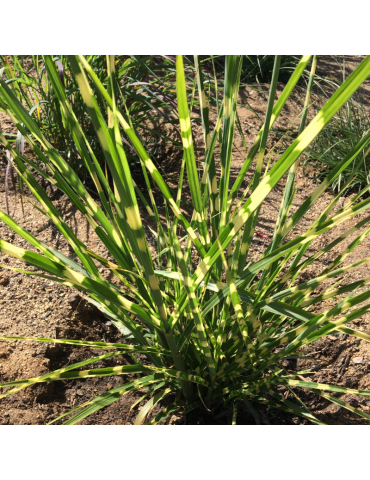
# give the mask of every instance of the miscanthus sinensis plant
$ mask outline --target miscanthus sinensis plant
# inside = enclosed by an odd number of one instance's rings
[[[176,198],[172,193],[140,142],[125,112],[116,106],[121,89],[116,80],[114,56],[107,56],[108,83],[103,86],[84,56],[69,56],[68,60],[107,163],[108,176],[101,168],[83,130],[77,121],[52,57],[44,56],[45,68],[66,124],[96,188],[101,201],[95,201],[68,163],[47,140],[7,83],[0,79],[0,106],[9,116],[36,156],[36,160],[23,155],[0,133],[0,140],[10,154],[14,167],[37,201],[37,206],[56,226],[78,257],[77,262],[37,239],[2,211],[0,219],[31,244],[39,253],[20,248],[0,239],[0,251],[37,268],[34,272],[21,271],[67,285],[84,293],[110,318],[120,332],[127,334],[127,344],[12,337],[3,338],[89,346],[107,351],[100,356],[55,371],[41,377],[5,383],[3,397],[40,382],[114,375],[139,374],[137,379],[113,389],[68,412],[67,424],[74,424],[131,391],[144,390],[147,401],[136,420],[141,424],[157,403],[169,395],[169,402],[150,422],[157,423],[179,408],[184,412],[216,402],[223,402],[233,407],[232,423],[237,422],[237,404],[242,401],[255,414],[253,404],[265,404],[320,424],[299,398],[299,393],[305,388],[368,419],[369,415],[342,401],[335,392],[370,396],[370,392],[305,381],[304,372],[289,372],[281,365],[284,359],[299,355],[302,347],[326,335],[341,332],[370,341],[370,336],[345,325],[370,309],[370,289],[358,294],[357,289],[370,283],[368,278],[341,287],[338,278],[370,259],[343,266],[345,259],[369,232],[370,215],[314,254],[307,250],[314,239],[370,207],[370,198],[361,201],[364,190],[334,213],[340,194],[332,200],[305,232],[288,241],[287,237],[309,209],[355,158],[360,164],[369,147],[370,132],[347,155],[340,159],[325,179],[292,215],[290,211],[295,192],[294,181],[299,157],[370,74],[370,57],[366,58],[307,125],[307,111],[317,60],[316,56],[303,56],[281,94],[275,103],[280,57],[276,56],[264,122],[233,184],[230,176],[241,63],[241,57],[230,55],[225,59],[224,90],[216,124],[211,128],[201,66],[196,56],[197,80],[205,146],[200,170],[195,156],[182,56],[176,58],[177,106],[183,146],[183,159]],[[271,166],[266,148],[269,131],[280,114],[294,87],[307,67],[311,72],[298,136]],[[64,193],[90,224],[114,260],[108,260],[88,249],[69,227],[37,181],[40,175]],[[249,251],[263,202],[285,173],[289,173],[273,234],[260,258],[255,259]],[[147,197],[138,189],[131,175],[123,138],[133,146],[140,158],[147,189]],[[95,361],[127,353],[142,353],[148,361],[107,368],[90,368]],[[137,202],[142,203],[157,229],[157,253],[151,255]],[[327,266],[320,265],[320,257],[354,233],[356,238]],[[182,208],[182,190],[186,174],[193,212],[187,217]],[[320,275],[308,281],[300,280],[301,273],[314,262],[323,267]],[[311,306],[327,299],[337,299],[337,304],[319,314],[311,312]],[[163,221],[151,189],[151,181],[163,195],[165,216]],[[118,285],[106,280],[100,272],[99,265],[116,275]],[[336,285],[320,294],[315,290],[329,278]],[[280,385],[292,391],[296,400],[291,402],[280,393]],[[252,170],[253,176],[247,188],[242,187],[246,174]],[[216,159],[215,146],[219,144],[220,155]],[[39,167],[41,161],[47,166],[47,173]]]

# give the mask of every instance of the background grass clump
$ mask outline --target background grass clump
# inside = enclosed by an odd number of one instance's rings
[[[171,143],[177,148],[181,147],[181,137],[178,127],[174,82],[175,71],[172,56],[117,55],[115,60],[116,66],[118,104],[123,111],[127,112],[133,127],[155,162],[159,165],[162,159],[158,152],[163,143]],[[1,55],[0,59],[2,66],[2,73],[6,78],[6,82],[28,111],[46,138],[67,160],[81,178],[88,180],[86,166],[75,145],[73,136],[64,120],[54,87],[48,76],[42,56],[9,56]],[[56,63],[62,86],[68,99],[72,106],[75,115],[102,168],[105,166],[104,153],[101,148],[91,119],[81,96],[66,56],[60,55],[52,58]],[[102,84],[107,85],[108,77],[105,55],[89,55],[87,59],[94,73]],[[134,149],[130,148],[127,153],[130,163],[134,169],[140,168],[140,161]],[[14,135],[6,134],[10,141]],[[98,99],[99,103],[103,101],[102,97]]]
[[[370,130],[370,122],[369,105],[366,104],[363,97],[359,96],[359,101],[351,100],[346,103],[334,117],[332,121],[323,131],[322,135],[316,139],[307,151],[307,157],[304,164],[315,168],[317,180],[322,181],[326,176],[344,156],[348,154],[352,149]],[[370,151],[364,149],[362,160],[359,164],[353,163],[349,165],[332,185],[332,191],[337,194],[349,178],[353,178],[347,190],[347,193],[358,192],[368,184],[370,180]]]

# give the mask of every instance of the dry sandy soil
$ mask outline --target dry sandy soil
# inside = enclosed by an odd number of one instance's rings
[[[117,341],[117,330],[97,309],[67,287],[0,267],[0,335],[10,335],[107,341]],[[44,424],[69,409],[132,378],[118,377],[49,383],[31,387],[0,401],[0,424]],[[287,361],[285,367],[293,370],[311,367],[314,372],[310,377],[313,381],[334,383],[348,387],[365,389],[370,388],[370,345],[345,335],[328,337],[312,344],[307,349],[314,360]],[[102,351],[70,346],[52,345],[29,342],[0,342],[0,382],[38,376],[50,371],[101,353]],[[68,255],[73,253],[64,239],[47,219],[27,202],[23,216],[18,199],[14,219],[39,238]],[[137,408],[130,410],[131,405],[139,398],[139,394],[131,393],[83,421],[84,424],[132,424],[137,414]],[[106,251],[79,212],[75,211],[65,197],[58,198],[52,190],[46,190],[54,197],[54,203],[72,228],[91,250],[107,255]],[[305,400],[319,418],[330,424],[369,423],[347,411],[316,397],[307,396]],[[261,212],[258,230],[262,233],[271,236],[284,185],[282,180],[265,202]],[[262,123],[259,117],[248,108],[240,107],[238,111],[247,142],[251,144]],[[167,423],[228,423],[228,412],[219,412],[213,416],[204,411],[195,416],[173,417]],[[316,186],[313,179],[299,168],[297,177],[298,187],[292,211],[295,211]],[[284,117],[278,124],[283,128],[293,122],[302,107],[303,90],[292,96],[284,110]],[[291,235],[305,231],[333,197],[327,192],[311,209]],[[363,214],[322,236],[312,244],[307,254],[314,252],[367,215]],[[304,280],[315,277],[354,237],[349,238],[321,259],[319,265],[313,264],[305,271]],[[264,114],[267,96],[246,87],[241,93],[241,100],[246,100],[259,114]],[[173,186],[176,187],[176,177],[181,159],[174,153],[169,153],[163,165]],[[261,417],[272,424],[287,423],[305,423],[298,419],[260,409]],[[240,135],[236,133],[232,167],[234,178],[243,161],[243,144]],[[319,65],[319,73],[336,77],[340,72],[335,60],[326,57]],[[18,246],[26,246],[26,242],[0,222],[0,237]],[[368,255],[370,240],[369,236],[344,263],[349,264]],[[370,267],[365,264],[346,277],[343,284],[370,277]],[[6,211],[4,190],[5,158],[2,150],[0,158],[0,208]],[[0,265],[33,270],[11,257],[0,254]],[[352,406],[360,406],[365,412],[370,413],[370,403],[354,397],[343,396]],[[366,314],[354,322],[355,329],[369,330],[370,314]],[[123,356],[118,360],[111,359],[95,364],[95,368],[133,361],[130,357]],[[264,250],[264,240],[254,237],[252,255],[256,255]],[[200,146],[202,142],[201,128],[196,126],[194,130],[195,141]],[[1,129],[10,130],[11,124],[1,115]],[[254,421],[241,412],[239,422],[248,424]],[[318,313],[332,305],[329,301],[316,307]],[[349,200],[348,196],[340,201],[337,209]],[[355,65],[360,59],[354,56],[350,59]],[[12,194],[10,207],[14,208],[14,198]],[[271,138],[269,145],[273,145],[276,139]],[[280,93],[284,85],[278,85]]]

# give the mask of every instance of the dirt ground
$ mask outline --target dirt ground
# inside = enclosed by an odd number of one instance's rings
[[[88,301],[68,287],[0,267],[0,335],[63,338],[117,342],[120,336],[114,326]],[[30,387],[0,401],[0,424],[45,424],[59,415],[99,394],[133,379],[133,376],[118,376],[63,382],[53,382]],[[332,383],[353,388],[370,389],[370,344],[344,335],[327,337],[307,346],[306,351],[314,360],[286,361],[285,368],[293,370],[310,368],[315,372],[309,377],[313,382]],[[38,376],[73,363],[101,354],[101,350],[78,347],[27,342],[0,342],[0,382]],[[18,198],[14,219],[40,239],[68,255],[72,253],[68,244],[48,220],[29,203],[25,203],[25,215],[23,215]],[[258,115],[265,113],[267,86],[257,90],[246,87],[241,92],[241,102],[246,101],[258,114],[245,107],[239,107],[238,112],[248,147],[253,141],[262,123]],[[65,197],[59,197],[47,187],[55,205],[72,228],[91,250],[103,255],[109,255],[81,214],[72,208]],[[130,393],[111,405],[84,420],[81,424],[132,424],[138,412],[138,408],[130,409],[131,405],[140,398],[140,393]],[[339,407],[312,395],[304,398],[316,416],[330,424],[370,423]],[[284,183],[283,179],[263,204],[257,230],[270,237],[280,204]],[[205,410],[196,415],[174,416],[166,423],[228,423],[230,412],[219,411],[208,414]],[[282,128],[296,122],[296,118],[303,105],[304,90],[299,88],[284,108],[284,116],[277,124]],[[299,168],[297,176],[298,188],[292,209],[293,213],[315,187],[313,174]],[[325,245],[366,216],[364,213],[321,236],[309,247],[308,255]],[[352,241],[353,237],[348,238],[306,270],[301,280],[313,278],[341,251]],[[327,192],[311,209],[295,230],[290,234],[290,238],[307,229],[333,197]],[[167,152],[168,156],[162,164],[171,186],[176,187],[176,178],[181,159],[176,152]],[[232,178],[236,177],[244,158],[242,137],[236,132],[232,164]],[[300,419],[261,409],[257,411],[270,423],[306,423]],[[29,248],[26,242],[0,221],[0,238],[19,246]],[[368,256],[370,241],[368,236],[346,260],[344,265]],[[0,157],[0,208],[6,211],[4,185],[6,161],[2,151]],[[343,284],[370,277],[370,265],[364,264],[344,279]],[[335,59],[328,57],[319,66],[319,73],[323,71],[335,78],[340,72]],[[341,396],[348,402],[370,414],[370,401],[348,396]],[[94,364],[94,368],[132,362],[131,357],[125,355],[117,359],[110,359]],[[0,265],[33,270],[11,257],[0,254]],[[370,312],[352,323],[357,330],[369,331]],[[256,256],[264,250],[266,241],[255,236],[251,253]],[[202,146],[202,134],[200,126],[194,126],[195,145]],[[13,127],[4,116],[0,116],[0,129],[9,130]],[[315,313],[325,310],[335,302],[331,300],[316,306]],[[247,414],[240,412],[238,423],[254,423]],[[351,56],[352,67],[362,59],[357,56]],[[341,199],[336,210],[349,201],[348,197]],[[277,142],[272,136],[269,142],[270,147]],[[9,203],[14,208],[13,192]],[[279,85],[278,94],[282,91],[283,85]],[[109,279],[110,272],[103,272]],[[368,84],[363,90],[366,96]],[[320,101],[314,94],[314,101]],[[328,288],[326,283],[320,289]]]

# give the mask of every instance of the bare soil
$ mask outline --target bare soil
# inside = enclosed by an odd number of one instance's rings
[[[112,324],[82,296],[65,286],[39,278],[0,267],[0,335],[79,339],[116,342],[120,335]],[[134,378],[117,376],[64,382],[53,382],[30,387],[0,401],[0,424],[45,424],[71,408]],[[353,388],[370,389],[370,344],[344,335],[327,337],[308,346],[305,351],[315,360],[290,360],[284,367],[295,371],[310,368],[315,372],[309,378],[322,383],[333,383]],[[101,354],[101,350],[69,346],[15,341],[0,343],[0,383],[38,376],[56,369]],[[14,219],[40,239],[68,255],[73,253],[65,240],[47,219],[26,201],[24,217],[17,197]],[[267,85],[256,90],[248,87],[241,91],[240,101],[247,106],[237,108],[248,149],[261,125],[266,106]],[[49,187],[45,187],[54,200],[55,205],[79,237],[92,250],[103,255],[109,255],[81,214],[72,208],[66,197],[59,197]],[[85,419],[81,424],[132,424],[139,408],[130,409],[131,405],[141,397],[139,393],[129,393],[110,406]],[[307,395],[305,400],[315,414],[328,424],[367,424],[367,421],[318,397]],[[271,238],[285,182],[284,178],[264,202],[257,230]],[[166,423],[229,423],[231,412],[221,409],[209,413],[205,410],[188,416],[173,416]],[[304,101],[304,89],[300,88],[289,100],[277,125],[283,128],[296,123]],[[297,176],[297,192],[292,209],[293,213],[315,187],[314,174],[299,168]],[[348,238],[306,270],[300,281],[313,278],[352,241],[353,236]],[[290,238],[306,230],[333,197],[327,192],[319,200],[291,234]],[[171,186],[175,187],[181,159],[177,151],[167,151],[163,148],[165,160],[162,165]],[[318,238],[307,252],[307,257],[366,216],[365,213]],[[240,134],[236,132],[232,164],[232,177],[234,180],[244,160],[243,143]],[[273,424],[306,422],[257,407],[265,421]],[[24,240],[0,221],[0,237],[16,245],[32,249]],[[368,236],[345,261],[345,265],[368,256],[370,241]],[[349,283],[370,276],[370,266],[366,264],[349,273],[342,284]],[[1,150],[0,165],[0,209],[6,210],[4,184],[6,160]],[[32,271],[32,267],[0,253],[0,265]],[[318,67],[334,76],[339,75],[336,60],[326,56]],[[370,402],[350,396],[340,397],[370,414]],[[126,354],[118,359],[111,359],[95,364],[95,368],[133,362]],[[264,251],[266,240],[255,236],[251,253],[256,258]],[[353,328],[369,331],[370,313],[353,322]],[[203,143],[201,126],[194,126],[195,145],[201,147]],[[333,299],[317,305],[314,311],[319,313],[335,303]],[[0,116],[0,129],[10,131],[13,127],[4,116]],[[239,411],[238,423],[254,423],[247,413]],[[347,58],[353,66],[361,60],[357,55]],[[340,200],[336,210],[349,201],[348,197]],[[270,148],[277,143],[273,136],[268,143]],[[10,203],[13,210],[15,203],[12,192]],[[317,103],[321,102],[318,94],[312,98]],[[103,274],[112,280],[109,271]],[[327,287],[325,283],[320,287],[323,292]],[[279,85],[279,95],[284,85]],[[363,88],[366,95],[368,85]],[[245,186],[250,178],[247,174]]]

